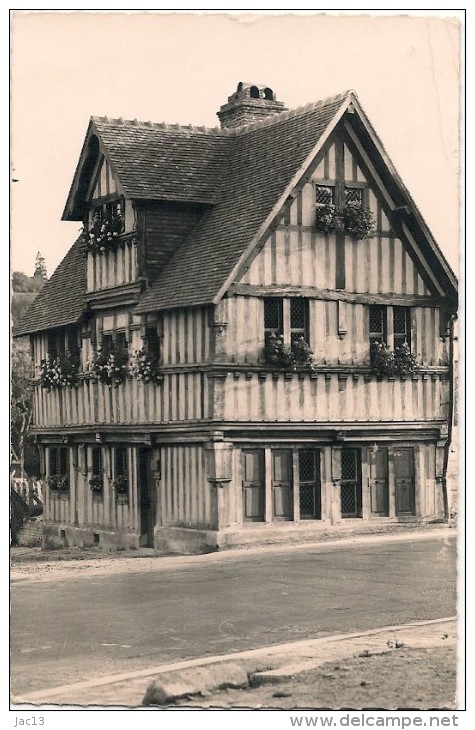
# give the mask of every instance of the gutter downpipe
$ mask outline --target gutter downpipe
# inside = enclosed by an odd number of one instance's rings
[[[443,504],[444,508],[444,518],[447,522],[450,517],[448,494],[447,475],[451,444],[452,442],[454,406],[454,364],[453,360],[454,354],[454,323],[457,317],[457,314],[451,314],[449,321],[449,384],[448,403],[447,426],[447,438],[444,450],[444,454],[442,480]]]

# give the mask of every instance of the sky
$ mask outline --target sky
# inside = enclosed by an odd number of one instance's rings
[[[13,182],[11,189],[11,268],[32,275],[37,251],[42,251],[50,275],[76,238],[80,224],[60,221],[90,117],[96,115],[217,127],[216,112],[241,80],[268,84],[290,109],[353,88],[386,149],[452,267],[459,271],[459,208],[460,22],[456,17],[439,17],[434,10],[414,15],[387,15],[375,10],[372,15],[324,14],[314,11],[281,15],[263,12],[216,13],[105,12],[13,12],[11,30],[11,153]]]

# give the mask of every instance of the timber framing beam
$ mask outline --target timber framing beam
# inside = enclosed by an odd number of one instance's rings
[[[401,306],[438,307],[448,306],[446,300],[441,297],[430,297],[418,295],[392,294],[355,293],[338,290],[321,289],[316,287],[308,286],[253,285],[249,284],[235,283],[229,288],[229,293],[244,296],[269,297],[280,297],[295,296],[330,301],[344,301],[357,304],[377,304]]]

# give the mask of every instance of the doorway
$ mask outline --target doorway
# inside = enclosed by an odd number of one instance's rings
[[[396,498],[396,515],[415,515],[415,486],[414,453],[414,449],[410,447],[399,448],[394,450],[394,467]]]
[[[389,516],[389,494],[388,471],[388,451],[387,447],[379,447],[374,455],[374,459],[372,464],[371,483],[371,513],[380,516]]]

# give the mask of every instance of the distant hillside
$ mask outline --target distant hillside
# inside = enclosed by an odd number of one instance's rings
[[[38,292],[13,292],[11,300],[11,317],[13,326],[17,325],[20,320],[27,309],[36,297]]]
[[[46,282],[46,277],[39,275],[35,275],[31,277],[22,272],[13,272],[12,277],[11,315],[13,327],[17,324]]]

